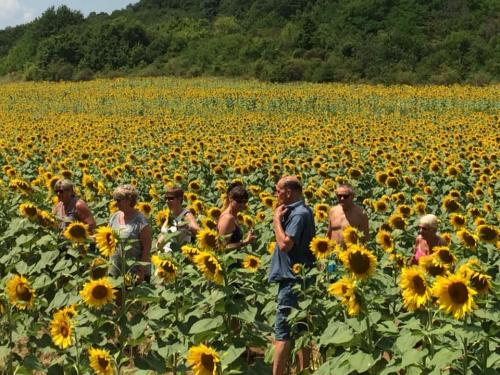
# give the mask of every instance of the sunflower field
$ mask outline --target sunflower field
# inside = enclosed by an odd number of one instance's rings
[[[319,266],[307,271],[296,264],[293,269],[299,279],[300,308],[290,314],[291,325],[307,323],[307,330],[295,340],[293,353],[305,345],[312,348],[311,374],[494,374],[500,373],[499,230],[500,87],[381,86],[302,84],[278,85],[247,81],[204,79],[145,78],[102,80],[80,83],[18,83],[0,85],[0,372],[7,374],[269,374],[271,370],[277,286],[266,281],[275,238],[271,225],[276,181],[284,174],[300,175],[306,202],[314,210],[317,236],[311,245]],[[123,182],[135,185],[141,195],[136,207],[148,216],[155,239],[169,214],[163,196],[168,186],[179,185],[185,189],[185,202],[202,226],[196,242],[167,254],[152,250],[153,275],[149,283],[135,284],[126,271],[131,262],[125,262],[119,278],[108,275],[109,256],[128,247],[107,226],[110,214],[116,209],[111,192]],[[364,207],[370,221],[370,240],[363,244],[352,227],[343,231],[347,248],[339,249],[326,238],[329,207],[336,204],[335,187],[345,181],[356,189],[356,203]],[[226,187],[239,179],[251,194],[247,210],[238,217],[244,232],[252,229],[258,238],[252,245],[237,251],[224,251],[214,228],[222,209]],[[51,210],[56,202],[54,183],[63,177],[73,180],[78,195],[87,202],[98,224],[95,239],[91,239],[84,224],[74,223],[61,234]],[[440,233],[447,241],[417,266],[409,267],[420,216],[429,212],[440,217]]]

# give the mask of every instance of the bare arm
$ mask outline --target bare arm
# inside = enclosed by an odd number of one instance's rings
[[[79,220],[88,225],[90,234],[94,233],[95,226],[96,224],[91,212],[89,208],[85,202],[81,200],[78,200],[75,205],[75,208],[78,215]]]
[[[229,250],[236,249],[240,248],[247,245],[252,242],[255,238],[252,232],[248,233],[248,234],[245,240],[234,243],[228,243],[230,234],[236,229],[236,225],[234,217],[230,215],[222,215],[219,220],[218,227],[218,231],[219,235],[223,236],[226,245],[225,248]]]
[[[287,252],[293,247],[294,243],[293,239],[286,235],[281,223],[281,219],[287,210],[282,204],[281,206],[277,207],[273,217],[273,227],[275,234],[277,244],[280,250],[284,252]]]
[[[327,238],[331,239],[331,236],[333,231],[331,223],[332,221],[332,217],[334,213],[334,207],[330,208],[328,216],[329,217],[327,233]]]
[[[185,216],[186,220],[187,220],[190,232],[194,235],[196,235],[200,229],[200,227],[196,220],[194,216],[191,212],[188,212]]]
[[[369,240],[369,224],[368,217],[365,212],[362,212],[361,220],[359,229],[363,232],[364,236],[364,241],[366,244]]]

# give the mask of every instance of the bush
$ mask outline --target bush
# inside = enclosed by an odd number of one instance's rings
[[[77,71],[74,75],[73,79],[76,81],[88,81],[93,79],[94,78],[94,74],[91,70],[87,68],[83,68],[83,69]]]

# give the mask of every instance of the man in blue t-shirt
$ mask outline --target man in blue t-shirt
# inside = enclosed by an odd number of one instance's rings
[[[302,185],[296,176],[284,176],[277,182],[275,195],[278,201],[278,205],[273,216],[273,227],[276,239],[276,246],[272,257],[269,281],[279,283],[277,315],[275,326],[275,342],[274,346],[273,375],[282,375],[286,367],[291,348],[292,335],[287,319],[292,307],[298,308],[297,296],[292,288],[297,279],[292,270],[293,265],[298,264],[312,266],[315,259],[309,248],[310,243],[315,234],[315,227],[313,214],[310,208],[305,205],[302,199]],[[299,365],[299,371],[309,367],[309,357],[310,353],[308,348],[304,348],[298,353]]]

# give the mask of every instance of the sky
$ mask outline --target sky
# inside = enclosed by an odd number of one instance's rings
[[[10,26],[14,26],[29,22],[40,16],[46,9],[52,6],[56,8],[61,5],[65,5],[74,10],[80,10],[86,17],[91,11],[111,13],[112,11],[125,8],[129,4],[139,2],[136,0],[70,0],[66,1],[52,0],[0,0],[0,30]]]

